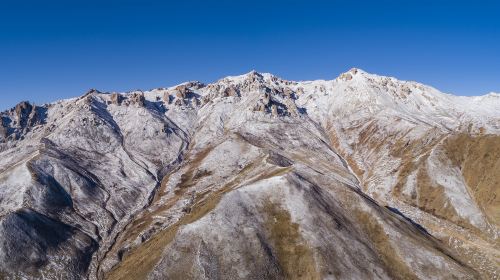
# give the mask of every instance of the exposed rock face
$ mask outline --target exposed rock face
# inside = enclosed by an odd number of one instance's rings
[[[8,135],[8,129],[7,118],[1,117],[0,118],[0,141],[6,139]]]
[[[118,105],[118,106],[121,105],[123,100],[123,96],[122,95],[117,93],[113,93],[111,96],[111,104]]]
[[[235,87],[229,86],[231,87],[227,87],[223,92],[223,96],[226,97],[232,96],[235,97],[239,96],[237,89],[233,88]]]
[[[278,116],[278,109],[276,105],[274,104],[272,105],[271,106],[271,112],[272,116],[276,116],[274,117]]]
[[[300,111],[295,102],[292,98],[294,96],[292,90],[280,91],[268,89],[262,93],[256,103],[253,107],[253,111],[259,112],[270,113],[273,117],[284,116],[291,116],[296,117],[300,115]]]
[[[131,105],[132,104],[134,104],[140,107],[143,107],[145,104],[145,100],[144,95],[141,91],[141,93],[134,93],[129,97]]]
[[[94,91],[83,97],[40,106],[23,103],[0,115],[0,278],[13,279],[402,279],[496,279],[500,273],[498,262],[499,211],[498,188],[500,117],[500,96],[490,95],[478,98],[452,97],[420,84],[367,74],[357,68],[332,81],[294,82],[255,72],[240,76],[225,78],[211,85],[192,82],[173,88],[130,93],[122,96]],[[139,106],[105,106],[110,103]]]
[[[33,109],[33,107],[29,102],[25,101],[16,105],[15,110],[15,112],[16,122],[19,127],[24,127],[28,124],[28,120],[31,113]]]
[[[167,104],[171,104],[173,98],[172,97],[169,92],[165,92],[163,95],[163,100],[162,98],[163,102],[165,102]]]
[[[0,114],[0,143],[9,140],[16,140],[20,138],[25,134],[36,126],[44,123],[46,116],[46,108],[33,105],[25,101],[18,104],[10,110]],[[0,151],[2,148],[0,145]]]

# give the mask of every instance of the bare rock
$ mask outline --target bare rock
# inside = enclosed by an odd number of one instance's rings
[[[265,106],[266,104],[266,106],[270,104],[271,100],[271,98],[270,94],[266,92],[266,94],[265,92],[262,100],[264,104]]]
[[[185,105],[185,103],[184,99],[176,99],[175,104],[177,106],[181,106]]]
[[[352,80],[353,77],[351,73],[343,73],[340,77],[341,80],[346,81]]]
[[[169,104],[173,103],[172,102],[172,97],[168,92],[164,92],[163,97],[163,102]]]
[[[185,92],[181,91],[177,91],[176,94],[175,93],[177,99],[182,99],[186,98],[186,96]]]
[[[284,102],[288,112],[291,116],[297,116],[299,115],[299,111],[293,99],[289,98],[285,98]]]
[[[2,116],[0,119],[0,139],[6,139],[8,135],[8,126],[6,122]]]
[[[210,96],[206,95],[207,96],[203,96],[202,99],[202,105],[206,104],[210,102]]]
[[[182,85],[175,88],[175,92],[176,98],[183,98],[181,99],[187,98],[189,93],[191,92],[187,86],[186,85]]]
[[[133,93],[129,98],[132,104],[135,104],[141,107],[144,107],[145,103],[145,100],[144,95],[141,91],[141,93]]]
[[[33,106],[33,108],[28,118],[27,126],[30,127],[32,127],[40,124],[43,122],[42,117],[39,112],[42,108],[35,106]]]
[[[111,103],[115,105],[121,105],[123,100],[123,96],[122,95],[117,93],[113,93],[111,96]]]
[[[254,106],[253,111],[260,112],[266,112],[266,105],[260,101]]]
[[[274,104],[272,105],[271,106],[271,112],[272,116],[276,117],[277,115],[278,117],[278,109],[276,105]]]
[[[193,82],[189,82],[184,85],[186,88],[191,89],[200,89],[206,86],[202,83],[198,81],[191,81]]]
[[[25,127],[28,123],[29,117],[33,109],[33,107],[29,102],[25,101],[22,102],[16,105],[15,110],[15,114],[17,125],[20,127]]]
[[[286,97],[293,98],[294,92],[289,88],[285,88],[283,91],[283,95]]]
[[[100,94],[101,92],[99,90],[95,89],[90,89],[90,90],[81,96],[78,100],[80,100],[87,99],[96,94]]]
[[[232,96],[235,97],[239,96],[238,90],[233,86],[230,86],[226,88],[223,93],[223,96],[226,97]]]
[[[254,83],[255,82],[260,82],[258,81],[262,82],[263,80],[263,76],[259,73],[255,71],[251,71],[248,75],[248,78],[247,78],[250,82]]]

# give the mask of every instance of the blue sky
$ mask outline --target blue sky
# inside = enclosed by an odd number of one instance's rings
[[[492,1],[383,1],[296,1],[292,0],[216,1],[144,1],[131,0],[109,1],[80,0],[60,1],[0,0],[0,109],[11,107],[21,100],[29,100],[40,103],[81,95],[91,87],[106,91],[123,91],[169,86],[188,80],[211,82],[224,76],[246,73],[253,69],[263,72],[270,72],[286,79],[300,80],[317,79],[331,79],[354,66],[369,72],[422,82],[434,86],[443,91],[460,95],[477,95],[500,90],[500,5]]]

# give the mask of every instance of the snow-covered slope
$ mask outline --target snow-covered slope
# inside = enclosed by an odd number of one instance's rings
[[[225,78],[209,85],[191,82],[168,88],[122,93],[102,93],[94,89],[81,97],[38,106],[23,102],[11,110],[1,113],[0,145],[0,277],[39,279],[144,279],[365,279],[443,279],[451,277],[462,279],[496,279],[500,276],[498,238],[499,229],[500,95],[492,93],[481,97],[456,97],[418,83],[373,75],[358,69],[352,69],[333,80],[298,82],[284,80],[270,74],[251,73]]]

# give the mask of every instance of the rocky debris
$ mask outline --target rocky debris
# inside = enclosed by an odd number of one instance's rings
[[[118,93],[115,93],[111,94],[111,96],[110,101],[111,99],[111,104],[118,105],[118,106],[122,104],[123,99],[124,99],[122,95]]]

